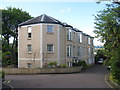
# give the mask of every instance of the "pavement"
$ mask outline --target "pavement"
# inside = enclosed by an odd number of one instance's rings
[[[109,72],[106,68],[101,65],[95,65],[91,67],[90,67],[83,71],[79,73],[69,74],[48,74],[32,75],[6,75],[6,80],[9,80],[9,82],[8,82],[3,83],[11,86],[14,88],[110,88],[110,86],[106,83],[104,77],[105,79],[105,75],[109,74]]]

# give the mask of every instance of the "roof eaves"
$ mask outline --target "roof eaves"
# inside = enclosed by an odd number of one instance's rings
[[[18,24],[18,26],[21,26],[24,25],[24,23],[26,23],[38,17],[35,17],[19,24]],[[39,17],[39,16],[38,16]]]

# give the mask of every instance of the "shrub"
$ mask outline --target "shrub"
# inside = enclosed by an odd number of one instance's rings
[[[57,62],[55,61],[50,61],[48,64],[48,66],[53,67],[57,67]]]
[[[114,80],[117,80],[117,82],[120,86],[120,61],[119,60],[115,60],[112,64],[112,68],[111,75],[112,75]]]
[[[83,69],[86,68],[87,65],[85,61],[80,61],[77,63],[73,63],[73,66],[81,66]]]
[[[81,67],[83,68],[81,69],[85,69],[87,66],[87,65],[85,61],[81,61],[79,62]]]
[[[4,71],[0,71],[0,78],[1,76],[3,81],[5,78],[5,72]]]
[[[66,64],[64,64],[60,65],[61,68],[65,68],[66,66]]]

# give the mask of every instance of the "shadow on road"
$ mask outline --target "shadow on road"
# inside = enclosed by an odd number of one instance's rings
[[[2,84],[2,90],[13,90],[11,87],[5,84]]]

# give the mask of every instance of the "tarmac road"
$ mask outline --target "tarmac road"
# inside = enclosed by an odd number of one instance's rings
[[[104,79],[105,75],[109,73],[106,68],[101,65],[95,65],[79,73],[69,74],[49,74],[33,75],[6,75],[6,80],[12,80],[8,83],[7,84],[12,86],[14,88],[110,88],[107,84]]]

